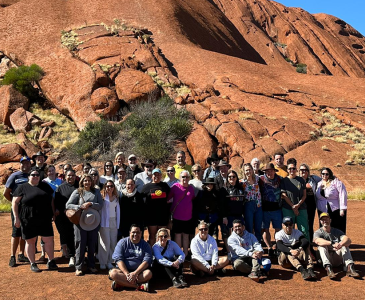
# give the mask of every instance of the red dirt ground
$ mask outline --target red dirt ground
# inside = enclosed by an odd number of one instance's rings
[[[342,298],[353,299],[364,299],[364,283],[362,279],[358,280],[346,277],[344,272],[339,272],[337,281],[332,281],[327,278],[322,267],[315,267],[320,279],[316,282],[306,282],[302,280],[300,275],[292,270],[285,270],[273,264],[268,280],[261,283],[256,283],[235,273],[231,268],[227,272],[227,276],[223,278],[212,277],[208,278],[198,278],[190,273],[186,267],[186,279],[190,287],[178,290],[170,287],[170,283],[166,280],[152,280],[150,285],[152,290],[149,294],[140,292],[130,291],[113,292],[110,287],[110,282],[105,271],[95,275],[87,274],[82,277],[75,277],[73,269],[69,268],[66,260],[60,258],[61,253],[56,251],[57,263],[60,268],[58,271],[47,271],[45,265],[40,265],[41,269],[46,270],[41,273],[32,273],[29,269],[29,265],[19,265],[13,269],[8,266],[10,247],[10,214],[0,214],[0,229],[2,233],[0,237],[0,267],[3,271],[0,281],[0,299],[122,299],[156,299],[167,296],[172,299],[213,299],[217,297],[224,299],[243,299],[247,297],[267,299],[285,299],[289,298],[303,299],[307,298],[312,299],[338,299]],[[365,227],[363,220],[365,209],[365,202],[351,201],[349,205],[348,226],[348,235],[352,240],[351,251],[357,268],[365,276],[365,239],[364,235]],[[58,234],[55,235],[56,249],[60,249]],[[335,269],[337,273],[341,269]]]

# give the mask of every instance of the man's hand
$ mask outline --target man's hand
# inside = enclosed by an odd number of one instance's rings
[[[290,251],[291,255],[295,257],[298,257],[300,253],[300,251],[298,250],[293,249],[291,250]]]
[[[132,273],[129,273],[126,275],[128,282],[132,283],[136,283],[137,281],[137,274],[134,272],[130,272]]]
[[[215,268],[215,266],[211,265],[213,266],[210,266],[206,269],[208,269],[208,272],[211,276],[214,272]]]
[[[177,268],[178,269],[180,264],[179,260],[177,260],[173,262],[172,267]]]
[[[296,216],[299,216],[299,205],[297,204],[295,205],[293,205],[292,208],[293,211]]]
[[[252,258],[257,259],[261,259],[261,258],[263,254],[262,252],[254,252],[252,256]]]
[[[334,250],[339,250],[344,246],[340,243],[342,242],[338,243],[334,243],[332,246]]]

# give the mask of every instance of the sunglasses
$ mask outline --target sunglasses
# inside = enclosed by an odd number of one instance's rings
[[[190,178],[188,176],[184,176],[180,177],[183,179]]]
[[[89,175],[93,176],[97,176],[99,175],[95,173],[93,173]]]
[[[329,176],[329,173],[321,173],[322,176]]]
[[[229,179],[233,179],[237,177],[235,176],[228,176]]]
[[[106,188],[114,188],[114,186],[112,185],[106,185]]]
[[[105,165],[106,168],[112,167],[112,165]]]
[[[293,226],[293,223],[285,223],[284,225],[287,227]]]
[[[145,168],[146,168],[150,169],[154,167],[150,165],[146,165]]]
[[[200,229],[198,230],[200,231],[208,231],[208,228],[202,228]]]
[[[121,175],[127,173],[123,171],[117,173]]]
[[[193,170],[191,171],[195,173],[196,172],[200,172],[200,170]]]
[[[167,170],[167,173],[172,173],[176,170]]]
[[[128,160],[133,161],[137,160],[135,159],[137,158],[131,158]]]
[[[39,174],[30,174],[30,176],[35,177],[39,177],[41,175]]]
[[[161,238],[163,238],[167,239],[168,237],[168,235],[160,235],[157,237]]]
[[[293,171],[297,169],[295,168],[288,168],[289,171]]]

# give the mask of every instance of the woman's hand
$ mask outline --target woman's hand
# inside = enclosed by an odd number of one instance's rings
[[[343,217],[345,216],[345,210],[340,210],[340,216]]]
[[[20,228],[20,222],[19,218],[17,218],[15,217],[14,221],[14,225],[16,228]]]
[[[91,205],[92,207],[92,202],[88,202],[84,203],[79,207],[84,210],[90,207]]]

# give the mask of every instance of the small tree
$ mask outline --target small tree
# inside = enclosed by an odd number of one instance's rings
[[[35,84],[39,89],[39,80],[44,76],[44,72],[41,67],[35,64],[30,65],[32,66],[21,66],[17,68],[11,68],[5,73],[3,81],[0,83],[3,85],[8,85],[12,84],[14,88],[24,95],[30,99],[36,99],[39,97],[39,93],[34,86]]]

